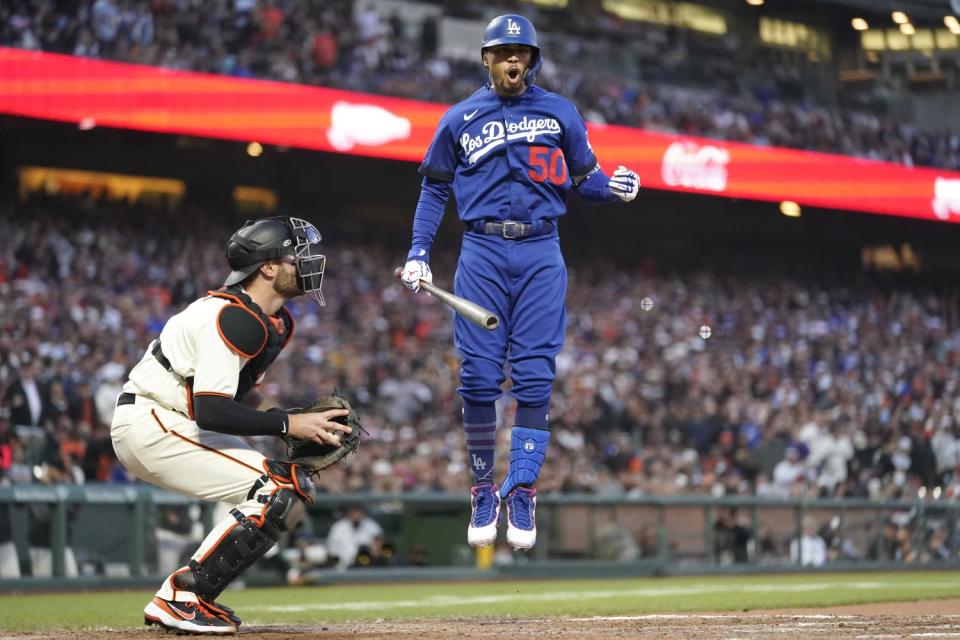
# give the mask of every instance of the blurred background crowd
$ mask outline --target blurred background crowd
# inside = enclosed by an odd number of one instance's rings
[[[666,240],[637,242],[617,221],[599,238],[573,232],[575,212],[559,225],[570,266],[568,337],[560,357],[551,414],[553,441],[538,488],[542,494],[583,493],[601,496],[753,496],[772,499],[827,497],[957,502],[960,491],[960,298],[954,279],[902,246],[897,274],[869,268],[889,261],[855,236],[876,222],[845,228],[848,253],[864,248],[864,264],[838,264],[823,256],[835,227],[770,240],[751,229],[705,242],[706,232],[683,227],[706,201],[672,199],[635,207]],[[818,46],[789,50],[752,46],[734,25],[722,37],[651,20],[626,20],[606,8],[617,3],[585,0],[556,12],[524,2],[390,2],[383,0],[11,0],[0,3],[0,45],[20,48],[451,103],[470,94],[485,81],[475,35],[492,12],[516,11],[534,19],[545,59],[537,82],[572,99],[588,122],[842,154],[910,165],[960,169],[960,130],[893,107],[909,93],[887,76],[865,86],[838,81],[838,60],[817,59]],[[134,482],[115,458],[108,433],[118,393],[129,371],[170,316],[223,281],[225,242],[243,219],[209,195],[225,186],[190,177],[184,199],[155,203],[38,188],[0,194],[0,486]],[[334,388],[351,397],[369,433],[361,452],[320,476],[321,491],[464,493],[469,484],[457,391],[458,367],[448,308],[430,297],[409,294],[391,276],[409,246],[409,218],[391,219],[400,208],[411,218],[417,180],[413,165],[356,165],[363,171],[390,173],[392,194],[409,175],[409,202],[394,201],[366,228],[362,217],[380,206],[369,192],[316,202],[298,212],[321,228],[328,257],[323,310],[303,299],[291,302],[297,336],[268,374],[263,390],[282,407],[296,406]],[[807,518],[791,541],[749,521],[745,509],[722,508],[710,524],[720,562],[791,557],[814,565],[840,558],[909,561],[956,557],[957,537],[943,520],[917,535],[906,512],[872,523],[870,543],[848,544],[831,517]],[[353,504],[322,551],[306,545],[277,565],[386,566],[399,562],[382,526]],[[628,532],[615,522],[591,530],[598,558],[654,557],[664,544],[652,523]],[[196,506],[159,510],[157,564],[176,566],[188,536],[196,534]],[[301,156],[282,166],[311,177],[324,172],[324,162],[348,165],[347,156]],[[440,284],[452,282],[457,247],[441,243],[430,262]],[[50,547],[50,511],[29,515],[30,550]],[[506,398],[498,405],[499,455],[507,457],[512,404]],[[100,132],[119,154],[148,138]],[[751,219],[741,201],[723,201],[731,228]],[[253,439],[270,456],[284,456],[279,438]],[[50,574],[49,551],[31,559],[33,575]],[[0,550],[10,540],[9,513],[0,510]],[[426,564],[426,549],[412,547],[403,562]],[[180,137],[171,145],[200,149],[204,144]],[[496,562],[514,561],[500,548]]]
[[[545,62],[537,82],[574,100],[587,121],[639,127],[656,131],[834,153],[920,166],[960,169],[960,131],[930,129],[885,107],[881,97],[890,95],[886,88],[867,94],[840,85],[832,68],[817,64],[818,49],[808,52],[812,62],[800,56],[783,56],[764,48],[750,48],[733,30],[721,38],[661,24],[623,20],[604,9],[601,2],[584,2],[564,11],[545,11],[517,2],[423,4],[421,14],[409,15],[408,6],[390,9],[390,3],[343,0],[11,0],[0,5],[0,45],[237,76],[271,79],[450,103],[469,95],[486,80],[476,42],[463,51],[441,46],[437,25],[442,17],[477,20],[494,10],[527,14],[538,28]]]
[[[674,494],[956,498],[960,491],[960,336],[956,290],[947,293],[910,276],[891,282],[863,272],[841,275],[827,267],[788,270],[769,262],[761,273],[747,267],[734,253],[711,260],[711,269],[646,256],[627,266],[599,257],[571,267],[568,340],[560,356],[552,412],[553,446],[540,491],[664,496]],[[223,247],[237,221],[192,207],[168,211],[88,198],[32,196],[28,201],[2,203],[0,270],[0,461],[0,482],[129,482],[112,455],[108,427],[124,377],[171,315],[224,278]],[[404,237],[396,245],[370,244],[329,222],[323,232],[333,234],[324,286],[327,308],[295,300],[296,339],[270,371],[264,389],[282,406],[293,406],[326,389],[341,388],[356,402],[370,435],[363,454],[321,476],[325,490],[463,491],[469,483],[456,389],[458,366],[447,308],[429,297],[410,295],[392,279],[392,265],[402,258]],[[433,269],[440,277],[452,277],[454,253],[436,254]],[[511,402],[500,406],[500,426],[511,425]],[[708,341],[697,335],[701,324],[713,328]],[[259,445],[277,451],[281,441],[266,439]],[[173,227],[187,215],[192,225]]]

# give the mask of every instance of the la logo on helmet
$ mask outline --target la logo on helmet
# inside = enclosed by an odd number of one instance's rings
[[[508,22],[507,31],[508,35],[519,35],[521,32],[520,26],[515,22],[512,19],[508,18]]]

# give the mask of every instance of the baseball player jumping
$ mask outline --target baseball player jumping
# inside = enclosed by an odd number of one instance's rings
[[[332,420],[349,413],[343,409],[293,415],[270,406],[256,390],[269,366],[288,343],[294,331],[292,316],[282,307],[287,300],[305,294],[323,306],[321,287],[326,257],[319,252],[320,235],[312,224],[299,218],[275,217],[249,222],[233,234],[227,246],[227,259],[232,270],[221,290],[210,292],[170,319],[125,382],[112,424],[112,441],[119,460],[137,478],[191,497],[235,504],[228,517],[213,528],[187,565],[168,576],[144,610],[145,623],[194,634],[234,634],[242,622],[231,609],[215,601],[227,585],[263,555],[298,522],[313,499],[313,483],[297,464],[266,458],[239,436],[286,434],[296,438],[337,445],[340,433],[351,429]]]
[[[454,343],[462,359],[459,393],[463,402],[463,421],[473,481],[468,541],[473,546],[490,545],[496,538],[501,499],[507,504],[507,543],[518,549],[530,549],[536,541],[536,483],[550,440],[548,415],[556,358],[564,342],[567,274],[557,234],[558,218],[564,214],[567,193],[571,189],[587,203],[633,201],[639,190],[638,174],[621,166],[609,177],[600,168],[587,139],[586,125],[570,101],[533,84],[542,59],[534,26],[523,16],[510,14],[495,17],[486,28],[481,45],[482,64],[489,72],[489,83],[444,113],[420,169],[423,179],[413,224],[412,244],[401,279],[412,291],[419,291],[421,281],[431,282],[430,251],[451,190],[466,228],[454,283],[455,293],[496,312],[503,322],[492,332],[454,316]],[[499,490],[494,476],[495,402],[502,394],[505,362],[509,362],[517,416],[512,431],[509,469]]]

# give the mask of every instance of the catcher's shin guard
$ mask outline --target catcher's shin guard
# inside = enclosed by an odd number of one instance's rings
[[[231,516],[236,522],[226,524],[227,528],[216,543],[199,559],[191,560],[188,571],[177,574],[173,579],[175,589],[194,592],[205,601],[212,602],[220,595],[227,585],[266,553],[276,543],[283,532],[291,530],[304,515],[307,503],[313,501],[313,486],[307,475],[294,464],[268,460],[265,465],[269,475],[267,482],[279,485],[275,487],[265,483],[261,486],[271,489],[270,493],[257,493],[256,498],[265,504],[258,515],[247,515],[237,508],[231,510]],[[256,492],[261,488],[255,484],[251,492]]]

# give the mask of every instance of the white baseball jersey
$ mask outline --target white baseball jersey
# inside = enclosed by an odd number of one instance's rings
[[[149,398],[161,405],[193,418],[192,396],[207,394],[232,398],[236,395],[240,371],[249,358],[231,345],[219,330],[218,319],[225,307],[233,304],[229,300],[211,295],[197,300],[168,320],[159,338],[162,352],[173,368],[169,372],[157,359],[153,353],[155,342],[149,346],[144,356],[131,372],[128,381],[123,387],[124,391]]]

